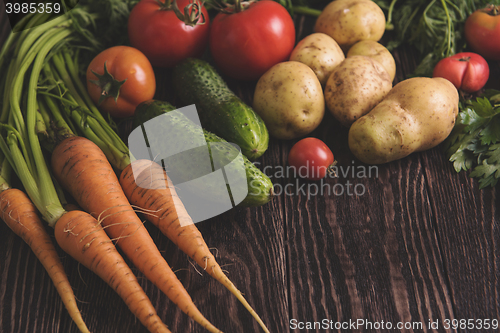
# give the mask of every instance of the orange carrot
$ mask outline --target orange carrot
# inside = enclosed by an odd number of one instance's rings
[[[75,210],[66,213],[61,216],[55,226],[55,236],[59,245],[63,250],[96,274],[113,288],[125,302],[131,311],[151,333],[169,333],[170,331],[161,321],[149,299],[138,282],[134,274],[118,252],[110,239],[98,221],[90,215],[82,211]]]
[[[129,199],[131,204],[146,210],[145,217],[157,227],[184,252],[195,261],[213,277],[233,293],[257,321],[265,332],[269,332],[262,320],[245,299],[239,291],[224,273],[212,254],[198,229],[185,209],[167,175],[159,164],[149,160],[136,160],[127,166],[120,175],[120,182],[124,192]]]
[[[116,243],[139,270],[174,302],[179,308],[205,328],[211,332],[220,332],[200,313],[182,284],[164,259],[141,221],[129,203],[113,170],[101,149],[91,141],[82,137],[71,137],[62,141],[54,150],[52,154],[52,167],[55,175],[59,182],[73,197],[84,210],[96,216],[104,224],[107,233]]]
[[[45,228],[36,208],[28,197],[23,191],[13,188],[8,188],[0,193],[0,208],[1,216],[4,221],[14,233],[21,237],[31,248],[48,273],[68,312],[80,331],[90,333],[83,319],[76,303],[76,299],[59,256],[51,239]]]

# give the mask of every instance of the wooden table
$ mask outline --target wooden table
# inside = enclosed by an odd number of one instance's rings
[[[479,324],[500,320],[500,211],[499,186],[480,190],[477,182],[464,173],[457,174],[440,147],[371,169],[371,175],[358,175],[360,169],[370,170],[354,158],[347,146],[347,132],[327,113],[323,123],[312,135],[324,140],[333,151],[344,171],[351,168],[346,175],[311,183],[280,175],[279,168],[286,168],[288,152],[295,141],[271,140],[269,149],[258,161],[279,189],[290,183],[292,195],[281,194],[265,206],[257,208],[237,208],[197,225],[229,276],[273,332],[496,332],[492,329],[478,329]],[[0,333],[62,333],[77,332],[50,280],[29,248],[2,223],[0,229]],[[204,315],[224,332],[260,332],[258,325],[234,297],[206,274],[201,274],[187,258],[151,225],[146,224],[158,246]],[[59,251],[88,328],[97,333],[127,333],[146,332],[115,292],[90,271]],[[135,269],[141,284],[164,321],[175,332],[205,332],[179,310]],[[398,66],[396,82],[407,77],[416,64],[410,53],[394,52]],[[250,104],[254,83],[244,84],[230,81],[230,86]],[[304,36],[311,32],[313,18],[296,17],[298,36]],[[159,98],[164,98],[169,75],[159,70]],[[329,328],[299,329],[308,323],[328,324]],[[5,16],[2,12],[1,38],[6,36]],[[324,192],[314,196],[315,187]],[[454,320],[458,320],[458,328],[453,328]],[[474,329],[466,328],[473,323]]]

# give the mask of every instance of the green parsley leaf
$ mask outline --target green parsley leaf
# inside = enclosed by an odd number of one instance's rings
[[[444,145],[448,158],[452,162],[456,172],[471,170],[470,177],[479,178],[480,188],[496,185],[500,177],[500,91],[494,90],[489,90],[481,97],[460,103],[460,109],[454,129],[450,135],[446,140]]]

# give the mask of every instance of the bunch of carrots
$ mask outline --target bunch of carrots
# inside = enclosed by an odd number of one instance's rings
[[[0,68],[4,74],[0,83],[2,104],[0,118],[0,212],[5,223],[31,247],[50,275],[70,315],[81,332],[89,332],[80,313],[72,290],[45,224],[53,228],[55,241],[65,252],[99,276],[115,290],[133,313],[150,332],[170,332],[159,316],[116,246],[144,276],[156,285],[180,309],[210,332],[221,332],[200,313],[187,292],[157,248],[136,212],[138,210],[202,268],[232,292],[256,319],[264,331],[269,332],[260,318],[224,273],[183,206],[162,167],[153,161],[134,159],[123,142],[92,102],[79,76],[78,58],[79,54],[77,46],[82,34],[78,26],[85,22],[89,24],[99,15],[85,8],[75,8],[71,12],[53,19],[48,15],[28,15],[19,23],[23,30],[10,36],[0,52]],[[11,170],[17,175],[27,193],[9,186]],[[64,194],[69,193],[82,209],[66,210]]]

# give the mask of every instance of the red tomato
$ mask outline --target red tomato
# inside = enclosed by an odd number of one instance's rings
[[[188,5],[192,17],[187,17],[181,20],[177,17],[170,0],[147,0],[141,0],[131,11],[128,21],[128,34],[132,46],[142,51],[148,58],[153,66],[166,67],[173,67],[185,58],[192,57],[198,57],[202,55],[208,43],[209,31],[209,17],[206,8],[197,1],[192,4],[192,0],[174,0],[182,13]]]
[[[485,59],[476,53],[464,52],[442,59],[435,67],[433,73],[433,77],[441,77],[446,79],[453,83],[457,89],[470,93],[480,90],[486,83],[489,77],[489,68]]]
[[[305,138],[297,142],[290,151],[288,157],[288,162],[290,166],[294,167],[299,176],[311,180],[318,180],[324,178],[332,165],[334,165],[334,157],[332,152],[324,142],[316,138],[308,137],[310,138]]]
[[[287,60],[295,44],[295,30],[294,23],[290,15],[284,7],[276,2],[267,0],[263,0],[251,3],[240,12],[226,13],[221,12],[213,19],[210,35],[210,49],[215,62],[218,67],[224,74],[240,80],[256,80],[270,68],[277,63]]]
[[[485,8],[477,10],[468,17],[465,23],[465,37],[471,49],[487,59],[494,60],[500,60],[500,6],[490,5]]]
[[[154,72],[152,67],[145,55],[138,50],[134,48],[126,46],[116,46],[105,50],[99,54],[92,60],[87,69],[86,75],[87,79],[87,89],[91,98],[98,106],[101,111],[109,113],[112,117],[128,117],[134,114],[136,106],[141,103],[154,97],[156,86],[156,82]]]

